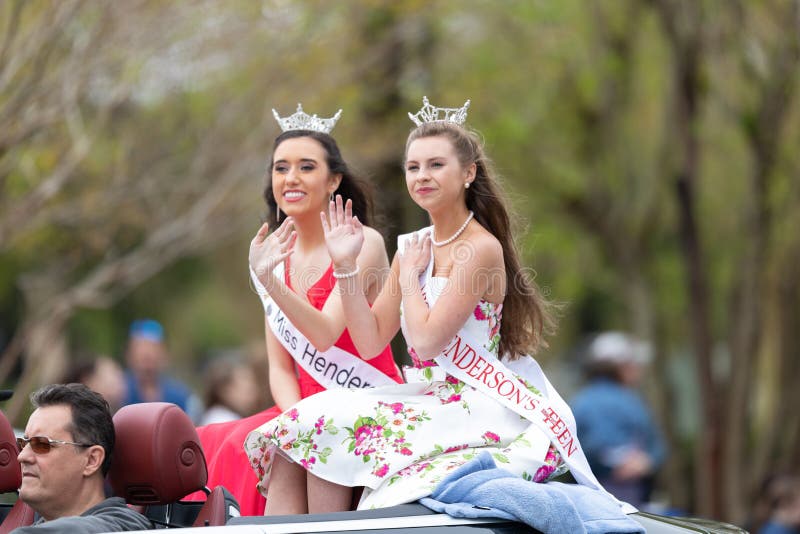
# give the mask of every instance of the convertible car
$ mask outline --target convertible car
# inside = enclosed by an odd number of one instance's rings
[[[222,487],[206,488],[207,474],[205,457],[192,422],[176,405],[165,403],[146,403],[123,407],[113,416],[118,442],[109,478],[113,492],[151,519],[158,530],[180,527],[185,534],[198,533],[253,534],[257,533],[360,532],[396,534],[405,533],[419,534],[536,533],[540,532],[522,523],[495,518],[461,519],[434,512],[417,503],[407,504],[382,509],[336,513],[286,516],[239,516],[236,500]],[[18,526],[30,524],[35,520],[33,510],[13,496],[21,482],[14,431],[0,411],[0,493],[11,494],[0,507],[0,534],[6,534]],[[649,533],[662,534],[697,532],[706,533],[739,533],[744,531],[734,526],[702,519],[664,517],[642,512],[629,515]],[[181,499],[197,491],[203,491],[207,496],[205,501],[186,501]]]
[[[183,530],[188,533],[214,533],[242,534],[325,533],[363,532],[373,534],[455,534],[504,533],[541,534],[541,532],[522,523],[498,519],[460,519],[433,512],[419,504],[407,504],[376,510],[298,516],[250,517],[231,518],[224,527],[194,527]],[[648,534],[711,533],[741,533],[745,531],[731,525],[699,519],[671,518],[639,512],[630,516],[641,525]]]

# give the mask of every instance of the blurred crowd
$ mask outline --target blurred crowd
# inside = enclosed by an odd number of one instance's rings
[[[126,405],[144,402],[169,402],[177,405],[187,413],[198,426],[234,420],[251,415],[262,407],[263,389],[259,385],[255,370],[244,350],[232,350],[214,356],[205,366],[202,373],[202,394],[197,394],[194,389],[173,374],[163,326],[153,319],[139,319],[131,324],[124,357],[125,367],[112,358],[104,355],[79,357],[63,378],[64,383],[75,382],[84,384],[104,397],[108,402],[113,412]]]
[[[582,355],[584,383],[571,400],[581,442],[590,464],[601,483],[613,494],[641,509],[664,513],[664,507],[653,503],[653,490],[657,476],[667,457],[668,451],[658,425],[645,398],[639,390],[652,358],[650,345],[622,332],[604,332],[592,338]],[[131,323],[124,355],[124,366],[108,355],[80,356],[63,378],[64,383],[79,382],[100,394],[107,400],[113,413],[124,405],[158,401],[174,403],[183,409],[198,426],[231,421],[252,415],[264,407],[263,391],[252,361],[243,350],[232,350],[214,355],[202,370],[202,394],[173,375],[164,329],[160,323],[152,319],[140,319]],[[800,534],[800,477],[782,472],[764,481],[757,495],[747,528],[753,533],[772,534]]]

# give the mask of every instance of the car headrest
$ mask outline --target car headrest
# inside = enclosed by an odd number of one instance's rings
[[[204,489],[207,479],[207,466],[198,435],[190,418],[177,405],[159,402],[135,404],[122,407],[113,417],[116,435],[116,441],[109,477],[115,495],[122,497],[130,504],[148,505],[153,504],[167,504],[178,500],[195,491]]]
[[[17,460],[18,450],[15,434],[11,425],[2,411],[0,411],[0,493],[12,492],[18,490],[21,484],[21,467]]]

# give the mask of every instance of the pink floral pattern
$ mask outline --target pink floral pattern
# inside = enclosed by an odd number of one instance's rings
[[[561,455],[555,447],[551,444],[545,457],[544,465],[538,468],[534,475],[530,475],[526,472],[523,472],[522,477],[527,480],[538,483],[545,482],[554,478],[566,472],[566,468]]]
[[[475,319],[479,321],[484,321],[487,323],[489,340],[485,347],[491,352],[497,353],[500,341],[500,330],[503,304],[495,304],[482,300],[478,304],[473,312]]]
[[[496,434],[490,431],[487,431],[481,436],[484,440],[486,445],[492,445],[496,444],[500,442],[500,437]]]
[[[367,487],[359,508],[383,507],[412,501],[428,495],[445,476],[483,451],[488,451],[499,465],[529,480],[544,481],[562,472],[564,463],[545,435],[527,420],[487,398],[480,392],[452,376],[434,372],[437,366],[434,360],[422,361],[411,347],[409,353],[416,368],[420,369],[422,382],[372,389],[326,391],[305,399],[280,416],[252,432],[244,444],[263,492],[269,483],[269,471],[273,454],[283,454],[325,479],[346,485]],[[464,326],[476,337],[485,339],[484,347],[496,354],[499,347],[502,306],[480,301]]]
[[[364,463],[371,463],[373,468],[372,472],[376,477],[383,478],[388,472],[388,453],[392,452],[405,456],[413,456],[413,446],[406,438],[407,433],[413,433],[420,425],[431,419],[424,411],[417,413],[415,409],[405,407],[403,403],[397,402],[389,404],[379,401],[376,406],[374,416],[361,416],[356,419],[352,427],[345,428],[349,435],[344,441],[348,452],[361,457]]]
[[[332,447],[328,446],[320,448],[316,437],[325,432],[335,436],[339,430],[332,424],[332,420],[319,417],[312,428],[305,431],[292,432],[291,427],[299,421],[299,413],[297,409],[292,409],[275,419],[277,426],[275,430],[264,434],[264,438],[275,447],[282,451],[294,453],[297,457],[298,462],[307,469],[312,470],[317,462],[324,464],[333,451]],[[262,443],[262,447],[269,446]]]
[[[449,375],[447,375],[444,381],[440,381],[432,382],[425,395],[438,399],[441,404],[459,403],[466,413],[470,413],[469,403],[465,398],[461,398],[465,388],[470,387],[461,381]]]

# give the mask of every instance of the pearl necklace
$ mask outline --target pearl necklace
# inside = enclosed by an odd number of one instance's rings
[[[470,211],[468,217],[457,231],[450,237],[442,241],[437,241],[434,239],[435,227],[431,234],[431,242],[434,246],[439,247],[446,245],[452,242],[460,236],[466,228],[469,223],[472,219],[474,215],[473,211]]]

